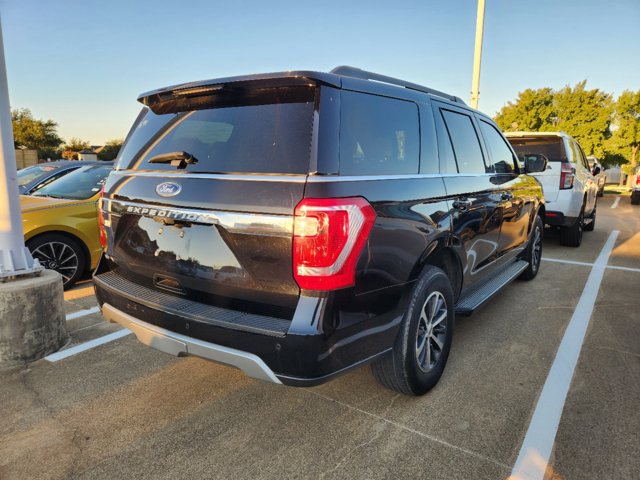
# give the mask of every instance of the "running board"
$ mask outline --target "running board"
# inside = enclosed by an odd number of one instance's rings
[[[476,310],[495,295],[503,288],[513,281],[528,267],[528,262],[522,260],[518,260],[513,263],[501,271],[496,276],[469,289],[460,297],[456,305],[456,315],[463,316],[469,316]]]

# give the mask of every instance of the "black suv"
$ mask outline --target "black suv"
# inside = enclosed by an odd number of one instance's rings
[[[233,77],[180,85],[144,93],[138,100],[145,105],[121,149],[114,172],[108,177],[100,207],[107,247],[94,276],[97,297],[105,317],[132,330],[141,342],[173,355],[195,355],[240,368],[251,377],[289,385],[307,386],[322,383],[352,368],[371,362],[374,374],[385,386],[407,394],[421,395],[434,386],[442,374],[451,345],[455,314],[468,315],[516,277],[533,279],[540,265],[544,212],[543,193],[538,181],[523,172],[544,170],[544,159],[522,166],[492,119],[467,107],[459,98],[415,84],[349,67],[339,67],[328,73],[303,71]]]

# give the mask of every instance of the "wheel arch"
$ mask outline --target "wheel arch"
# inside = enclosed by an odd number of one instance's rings
[[[435,240],[429,244],[414,267],[411,278],[413,280],[417,279],[427,265],[434,266],[443,270],[450,280],[456,302],[462,288],[463,278],[463,264],[458,254],[446,236]]]
[[[91,253],[85,241],[79,236],[67,230],[58,229],[50,230],[48,229],[39,231],[31,232],[31,235],[25,237],[25,243],[28,243],[36,239],[45,235],[59,235],[70,239],[76,242],[80,247],[85,257],[85,273],[91,269]]]

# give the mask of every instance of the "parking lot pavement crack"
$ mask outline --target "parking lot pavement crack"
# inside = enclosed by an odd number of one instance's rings
[[[77,464],[81,457],[83,452],[82,446],[78,442],[78,427],[71,427],[60,420],[60,419],[35,387],[29,380],[29,368],[25,367],[20,373],[21,382],[24,388],[32,397],[35,403],[41,407],[46,412],[48,417],[60,427],[62,431],[66,432],[72,437],[70,442],[77,452],[74,458],[73,464],[70,467],[68,474],[69,478],[73,478],[76,470]]]
[[[418,436],[461,453],[496,465],[508,471],[511,471],[511,466],[497,460],[465,448],[450,443],[428,434],[376,414],[348,404],[311,390],[304,390],[327,401],[335,403],[344,407],[375,419],[382,422],[389,424],[404,431]]]
[[[391,410],[396,400],[399,398],[400,394],[398,393],[393,396],[390,401],[382,415],[382,417],[386,417],[386,416]]]
[[[625,355],[630,355],[635,357],[640,358],[640,354],[635,353],[624,350],[617,349],[609,347],[599,346],[592,346],[591,348],[599,350],[604,350],[619,353]]]
[[[321,474],[319,478],[322,479],[328,475],[338,470],[345,462],[349,457],[357,451],[371,444],[379,438],[382,434],[384,430],[383,428],[380,428],[370,439],[356,446],[351,449],[338,461],[334,467],[327,471]]]

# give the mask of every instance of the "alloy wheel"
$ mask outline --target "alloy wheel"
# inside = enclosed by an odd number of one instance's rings
[[[434,291],[427,298],[422,307],[416,335],[416,358],[419,368],[424,372],[428,372],[435,367],[442,353],[446,338],[447,332],[447,322],[448,314],[447,305],[444,296],[439,291]]]
[[[74,277],[78,269],[79,263],[78,257],[72,248],[68,245],[62,242],[51,241],[40,245],[31,252],[33,257],[38,259],[42,266],[47,269],[55,270],[63,276],[63,283],[66,284]]]

